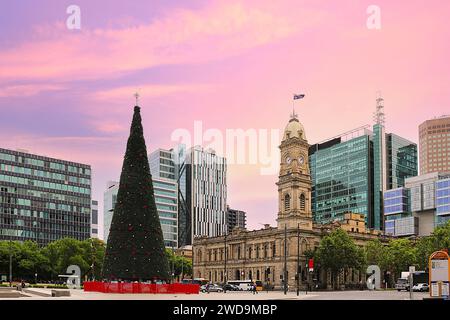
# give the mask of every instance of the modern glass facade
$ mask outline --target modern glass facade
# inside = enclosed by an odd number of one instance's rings
[[[383,192],[388,189],[387,182],[387,167],[386,140],[385,136],[384,127],[378,123],[373,126],[374,132],[373,138],[374,176],[374,184],[373,221],[370,221],[369,226],[374,228],[378,230],[382,229],[383,223],[382,224],[383,200]]]
[[[450,220],[450,178],[446,178],[448,179],[443,179],[436,182],[436,225],[441,225],[445,223]]]
[[[435,172],[424,175],[405,179],[405,187],[386,191],[384,195],[385,229],[386,233],[390,233],[395,236],[410,235],[414,234],[421,236],[429,235],[433,231],[435,227],[450,220],[450,178],[448,174],[442,174]]]
[[[352,131],[345,136],[333,139],[321,144],[317,144],[310,147],[310,167],[313,184],[312,189],[312,204],[314,221],[318,223],[327,223],[336,220],[342,220],[345,212],[360,213],[364,215],[367,227],[379,230],[383,229],[384,223],[383,193],[387,190],[404,186],[405,178],[417,175],[417,146],[412,142],[393,134],[386,134],[383,125],[375,124],[372,132],[366,129],[357,131]],[[349,135],[350,139],[344,140]]]
[[[409,212],[409,190],[405,188],[398,188],[396,189],[389,190],[384,193],[384,211],[385,215],[397,214],[401,213],[405,213]]]
[[[173,180],[152,177],[155,197],[155,201],[162,229],[165,246],[169,248],[178,248],[178,184]],[[117,201],[117,195],[120,183],[112,181],[108,183],[107,189],[104,193],[104,240],[108,242],[109,231],[111,224],[115,205]]]
[[[0,239],[23,241],[30,240],[35,241],[40,245],[44,245],[52,241],[67,237],[83,240],[90,238],[91,226],[91,169],[89,165],[71,162],[12,150],[0,149]]]
[[[226,219],[227,187],[226,183],[227,167],[226,158],[216,155],[213,150],[205,150],[201,147],[197,146],[187,149],[185,145],[180,144],[171,150],[176,168],[176,177],[179,187],[179,202],[178,219],[179,227],[179,246],[191,245],[194,237],[201,236],[213,237],[223,235],[227,229]]]
[[[372,168],[371,155],[371,142],[368,135],[364,135],[345,142],[340,142],[340,140],[335,140],[333,145],[315,145],[310,148],[310,162],[311,177],[313,182],[312,195],[313,200],[312,203],[314,220],[319,223],[326,223],[335,220],[343,220],[345,212],[359,213],[364,214],[367,223],[373,209],[371,204],[373,200],[373,183],[371,177]]]
[[[418,172],[418,162],[417,145],[414,143],[397,135],[391,133],[387,135],[387,162],[388,174],[387,189],[394,189],[405,185],[405,179],[409,177],[417,176]]]

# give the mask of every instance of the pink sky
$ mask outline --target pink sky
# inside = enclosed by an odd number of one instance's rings
[[[102,202],[106,181],[119,178],[132,112],[134,90],[139,87],[148,150],[172,147],[171,133],[178,128],[193,129],[194,121],[202,121],[204,129],[283,129],[289,118],[293,92],[303,92],[307,96],[298,104],[297,111],[311,144],[362,125],[371,124],[377,90],[381,90],[385,101],[386,129],[416,142],[418,125],[426,119],[450,113],[450,52],[448,18],[450,2],[446,1],[253,1],[135,1],[129,6],[111,1],[77,1],[82,13],[82,30],[68,30],[65,25],[67,7],[71,2],[46,0],[38,6],[32,1],[7,1],[0,17],[0,148],[27,148],[30,152],[91,164],[93,169],[93,196]],[[277,209],[276,175],[262,176],[257,165],[232,165],[228,170],[228,201],[231,207],[247,211],[249,228],[260,228],[262,223],[275,224]],[[373,3],[381,8],[381,30],[371,30],[366,27],[367,7]]]

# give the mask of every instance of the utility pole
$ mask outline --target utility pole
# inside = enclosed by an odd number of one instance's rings
[[[288,288],[287,279],[287,225],[285,225],[285,232],[284,251],[284,293],[286,296]]]
[[[297,272],[297,296],[299,296],[300,284],[300,230],[299,225],[298,223],[297,234]]]
[[[225,233],[224,242],[224,284],[227,284],[227,233]]]
[[[172,273],[172,283],[174,283],[175,270],[174,265],[175,255],[173,243],[172,244],[172,267],[171,265]]]
[[[10,237],[9,246],[9,283],[11,288],[12,286],[12,240]]]

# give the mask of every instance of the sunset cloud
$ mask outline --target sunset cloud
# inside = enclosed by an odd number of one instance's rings
[[[284,38],[298,31],[299,22],[284,16],[279,16],[269,11],[238,3],[220,2],[200,10],[177,9],[165,16],[145,24],[119,28],[110,28],[82,29],[77,33],[72,33],[58,24],[35,27],[37,40],[14,46],[0,53],[0,80],[17,79],[59,78],[72,79],[93,79],[166,64],[194,63],[220,59],[269,42]],[[45,38],[46,30],[50,31]]]
[[[63,90],[65,87],[61,85],[43,84],[26,84],[24,85],[13,85],[7,86],[0,88],[0,98],[11,97],[26,97],[35,95],[42,92]]]

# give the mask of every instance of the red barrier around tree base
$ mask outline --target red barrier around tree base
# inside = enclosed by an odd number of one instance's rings
[[[198,294],[201,287],[197,284],[183,284],[179,283],[167,284],[155,284],[133,283],[118,283],[100,282],[94,281],[92,282],[84,282],[84,291],[87,292],[115,293],[128,294]]]

